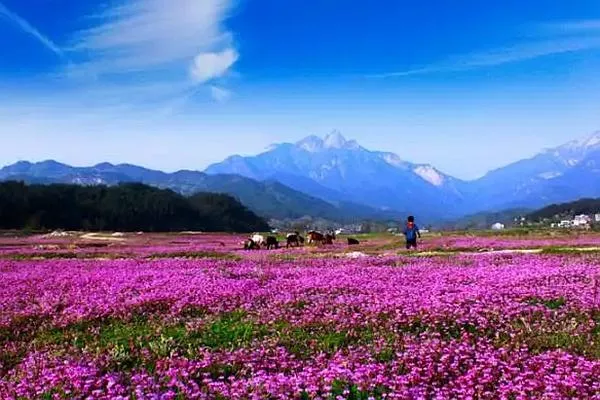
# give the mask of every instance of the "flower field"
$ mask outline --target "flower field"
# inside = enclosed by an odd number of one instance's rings
[[[425,238],[423,254],[404,252],[394,236],[365,238],[359,247],[360,257],[341,242],[331,247],[240,251],[240,236],[231,235],[131,235],[93,243],[79,238],[0,238],[0,399],[576,399],[600,399],[600,252],[573,250],[600,244],[600,236],[542,238],[462,237]],[[546,248],[551,246],[572,247],[572,251],[530,254],[479,252],[481,248],[507,249]],[[445,248],[448,254],[430,256],[426,249]]]

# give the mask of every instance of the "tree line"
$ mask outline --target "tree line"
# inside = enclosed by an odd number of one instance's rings
[[[85,186],[65,184],[40,185],[42,184],[27,185],[21,181],[0,182],[0,229],[27,229],[36,230],[55,229],[101,231],[133,231],[162,232],[192,230],[206,231],[243,232],[264,231],[270,229],[266,221],[255,214],[230,195],[200,192],[187,198],[168,189],[160,189],[137,183],[127,183],[114,186]]]
[[[538,210],[528,215],[527,218],[534,221],[541,221],[545,219],[554,219],[568,216],[570,217],[581,214],[591,215],[592,214],[600,213],[600,199],[584,198],[572,202],[557,204],[553,204]]]

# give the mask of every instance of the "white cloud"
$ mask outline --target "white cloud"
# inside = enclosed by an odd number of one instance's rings
[[[238,53],[233,49],[229,48],[221,52],[203,53],[197,55],[191,68],[190,73],[194,81],[198,83],[203,83],[219,77],[223,76],[238,59]]]
[[[203,52],[210,52],[231,46],[231,34],[224,29],[223,24],[231,5],[231,0],[131,0],[97,15],[100,24],[78,33],[74,39],[71,50],[85,60],[82,65],[97,74],[119,74],[144,71],[172,71],[184,66],[180,71],[185,71],[193,62],[196,55]]]
[[[213,86],[211,86],[211,95],[214,100],[220,103],[226,102],[226,101],[230,99],[231,96],[231,92],[225,89],[219,87]]]
[[[62,73],[74,82],[78,82],[100,97],[104,94],[107,101],[138,103],[143,106],[154,105],[159,109],[174,112],[176,108],[185,105],[198,91],[198,86],[210,81],[217,83],[220,77],[225,76],[238,58],[232,35],[223,25],[235,0],[115,0],[114,5],[87,19],[92,23],[91,27],[73,34],[67,51],[74,61]]]
[[[48,49],[53,52],[60,57],[64,57],[64,54],[60,47],[49,38],[44,35],[27,21],[15,13],[10,10],[0,2],[0,18],[4,18],[14,24],[25,33],[29,35],[38,41],[44,46]]]
[[[475,54],[456,60],[457,66],[472,67],[479,67],[499,65],[509,63],[528,60],[546,56],[583,51],[600,47],[600,36],[596,37],[584,38],[564,39],[532,43]]]
[[[381,78],[400,77],[445,72],[453,72],[520,62],[550,56],[591,50],[600,48],[600,20],[588,20],[584,21],[545,25],[546,37],[541,39],[507,47],[452,57],[443,61],[415,69],[367,75],[372,78]]]

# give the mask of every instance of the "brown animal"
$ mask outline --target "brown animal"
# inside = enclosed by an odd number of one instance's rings
[[[307,233],[308,241],[309,244],[316,243],[321,243],[323,242],[325,238],[323,234],[319,232],[313,231],[311,231]]]
[[[334,240],[335,240],[335,235],[327,233],[324,237],[322,243],[326,245],[332,245]]]
[[[347,238],[347,241],[348,245],[359,245],[360,243],[357,239],[353,238]]]

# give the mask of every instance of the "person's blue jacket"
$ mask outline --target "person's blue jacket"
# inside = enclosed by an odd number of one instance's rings
[[[417,236],[420,236],[419,229],[417,225],[412,223],[412,227],[407,225],[404,230],[403,232],[406,237],[407,240],[416,240]]]

